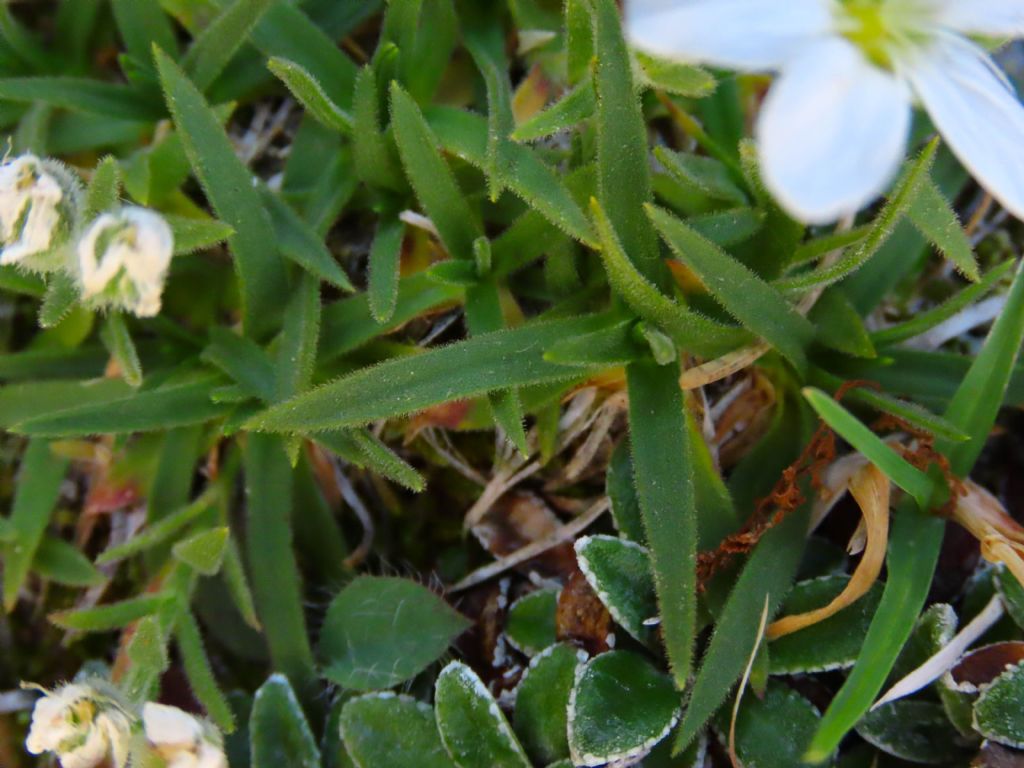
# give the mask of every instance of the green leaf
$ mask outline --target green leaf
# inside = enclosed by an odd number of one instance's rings
[[[5,612],[11,613],[16,604],[20,590],[24,584],[41,543],[55,506],[60,496],[60,490],[69,462],[52,454],[48,440],[32,439],[24,452],[18,475],[9,521],[14,538],[3,546],[3,599]]]
[[[84,209],[82,213],[83,220],[88,221],[113,208],[118,202],[120,198],[121,174],[117,160],[113,157],[107,156],[101,160],[94,170],[93,175],[86,190]]]
[[[568,129],[589,118],[595,113],[596,101],[593,84],[587,80],[577,85],[558,101],[525,121],[512,132],[511,136],[514,140],[525,142],[544,138]]]
[[[74,587],[93,587],[103,583],[107,577],[97,569],[77,548],[62,539],[47,537],[40,543],[30,569],[43,578],[58,583]]]
[[[856,248],[849,251],[833,263],[806,274],[782,279],[775,282],[775,287],[784,291],[798,291],[820,285],[827,285],[838,281],[860,268],[870,260],[888,240],[896,226],[908,211],[922,185],[927,183],[939,141],[935,140],[912,162],[896,185],[886,204],[876,218],[869,232]]]
[[[275,400],[275,381],[276,373],[270,356],[255,342],[221,326],[215,326],[210,329],[211,343],[202,351],[202,359],[224,372],[248,395],[271,403]]]
[[[662,633],[674,681],[679,690],[685,687],[690,673],[696,630],[696,555],[697,525],[689,439],[681,391],[678,384],[679,364],[660,366],[649,363],[634,363],[627,368],[630,433],[636,487],[653,568]]]
[[[1012,573],[1002,565],[995,572],[995,583],[1002,597],[1004,606],[1007,612],[1019,627],[1024,628],[1024,588]]]
[[[759,619],[767,597],[770,616],[774,614],[790,586],[799,566],[807,525],[809,510],[806,506],[791,514],[762,538],[747,561],[720,614],[699,671],[692,686],[690,699],[681,724],[675,746],[676,752],[685,749],[726,698],[730,688],[740,676],[759,639],[758,634]]]
[[[643,80],[650,87],[677,95],[695,98],[707,96],[714,91],[716,84],[715,78],[705,70],[699,67],[664,58],[659,58],[638,50],[635,54]]]
[[[771,674],[800,674],[848,668],[855,662],[881,596],[881,589],[877,584],[853,605],[814,625],[772,641],[767,647]],[[845,587],[850,578],[844,575],[829,575],[796,584],[786,598],[780,613],[784,616],[800,614],[823,607],[831,602]]]
[[[759,209],[746,207],[739,207],[691,217],[685,220],[686,225],[700,235],[716,245],[724,248],[748,241],[763,229],[766,219],[765,213]]]
[[[817,341],[821,344],[849,355],[873,359],[877,355],[871,338],[859,313],[842,291],[834,288],[823,292],[809,314],[809,319],[815,324]]]
[[[646,211],[656,227],[677,256],[692,268],[717,301],[737,320],[780,351],[800,370],[806,367],[805,349],[815,335],[814,327],[790,305],[782,295],[737,260],[696,233],[668,212],[653,206],[647,206]]]
[[[380,124],[378,91],[376,75],[372,67],[367,66],[361,69],[356,79],[353,101],[353,149],[356,175],[366,184],[394,190],[402,189],[405,183],[392,151],[385,139]]]
[[[118,365],[123,379],[132,387],[138,387],[142,384],[143,374],[139,357],[123,314],[113,310],[107,316],[100,333],[101,339]]]
[[[186,153],[197,177],[220,218],[235,230],[229,241],[241,287],[244,321],[247,334],[254,337],[264,336],[271,330],[280,313],[279,290],[288,283],[283,265],[278,255],[275,235],[258,192],[253,186],[251,173],[238,158],[216,115],[209,107],[196,87],[167,55],[157,49],[155,56],[169,107]]]
[[[443,75],[451,60],[457,39],[459,22],[452,0],[397,0],[389,6],[384,25],[385,37],[398,47],[398,74],[401,82],[418,102],[425,103],[430,101],[441,82]]]
[[[661,262],[656,235],[648,219],[642,215],[641,206],[652,199],[646,127],[632,77],[632,64],[621,26],[619,10],[614,0],[597,0],[593,4],[595,23],[594,51],[596,58],[594,80],[597,96],[596,120],[599,193],[600,204],[607,216],[609,230],[618,233],[624,253],[644,278],[660,288],[667,284],[667,270]]]
[[[918,230],[950,260],[963,275],[973,282],[980,281],[980,274],[971,243],[956,214],[935,182],[929,178],[921,183],[916,196],[907,212],[910,220]]]
[[[319,283],[309,275],[304,275],[298,281],[286,309],[284,326],[278,344],[276,364],[275,400],[282,400],[300,393],[309,387],[315,366],[321,315],[320,290]]]
[[[361,468],[366,468],[415,492],[420,492],[425,488],[426,482],[422,475],[385,444],[366,430],[362,429],[352,429],[316,433],[315,438],[318,443],[347,461]]]
[[[157,430],[206,422],[224,414],[227,409],[210,401],[210,394],[217,383],[216,379],[204,378],[196,381],[170,385],[112,400],[69,408],[53,414],[32,418],[17,425],[14,430],[24,434],[52,437],[70,437],[104,433],[115,434]]]
[[[624,365],[648,357],[651,351],[637,340],[637,323],[632,320],[626,320],[592,333],[567,338],[559,341],[546,351],[544,356],[547,361],[567,365],[605,365],[609,367]]]
[[[984,737],[1016,749],[1024,748],[1024,716],[1020,704],[1024,697],[1024,664],[1017,664],[1003,672],[984,688],[974,705],[974,722],[976,730]]]
[[[177,559],[191,567],[204,576],[212,576],[219,572],[224,556],[230,529],[226,527],[221,527],[200,532],[180,541],[174,545],[172,552]]]
[[[600,315],[530,324],[517,329],[489,334],[411,357],[391,360],[372,368],[362,369],[270,409],[252,420],[248,428],[275,431],[321,431],[355,425],[414,412],[438,403],[476,396],[492,390],[569,380],[586,375],[587,371],[597,369],[557,365],[543,360],[543,350],[560,338],[593,330],[605,320]]]
[[[591,207],[602,246],[601,255],[610,285],[634,312],[666,333],[681,347],[702,356],[712,357],[741,344],[750,337],[744,330],[723,325],[677,303],[663,294],[639,272],[627,256],[609,220],[595,200]]]
[[[469,622],[428,589],[408,579],[363,576],[354,580],[336,596],[329,607],[320,638],[319,653],[326,677],[348,688],[363,691],[390,687],[413,677],[444,654],[450,643],[469,626]]]
[[[390,90],[392,118],[397,144],[406,173],[420,203],[436,227],[447,251],[453,258],[472,259],[474,240],[484,234],[476,213],[469,206],[465,196],[458,186],[451,170],[439,152],[437,140],[415,101],[394,82]]]
[[[628,440],[622,440],[613,453],[606,477],[606,492],[609,497],[611,512],[615,527],[623,537],[642,545],[646,540],[640,508],[635,486],[632,455]]]
[[[659,146],[655,151],[655,155],[669,173],[682,184],[714,199],[741,206],[747,205],[749,201],[746,193],[737,185],[729,169],[722,163],[714,158],[687,153],[675,152]]]
[[[379,323],[387,323],[394,313],[398,297],[400,259],[405,230],[405,225],[398,218],[381,218],[376,232],[369,256],[368,301],[374,319]]]
[[[301,66],[289,60],[275,57],[269,60],[267,66],[286,86],[312,117],[325,126],[346,135],[351,135],[353,127],[352,117],[335,104],[327,95],[315,77]]]
[[[649,642],[652,630],[645,624],[646,620],[658,617],[658,607],[650,556],[645,548],[632,541],[604,535],[580,537],[575,545],[579,566],[591,587],[608,609],[615,621],[640,642]]]
[[[225,223],[215,219],[205,218],[201,219],[180,216],[164,215],[171,227],[174,240],[174,255],[183,255],[201,251],[226,240],[234,234],[232,227]]]
[[[459,662],[451,662],[438,676],[435,689],[435,711],[442,742],[456,764],[461,768],[530,768],[530,763],[501,711],[485,685],[470,668]]]
[[[245,41],[250,32],[274,0],[234,0],[197,35],[181,64],[199,91],[206,91],[223,71]]]
[[[142,668],[154,675],[159,675],[167,668],[169,661],[166,644],[166,638],[161,628],[161,622],[157,616],[151,615],[138,620],[127,646],[126,653],[133,666]]]
[[[958,755],[965,757],[941,705],[935,702],[912,700],[899,700],[885,704],[867,713],[857,726],[857,734],[880,750],[895,757],[919,764],[947,765]]]
[[[342,709],[340,728],[344,743],[355,764],[362,768],[407,768],[412,765],[428,768],[456,768],[441,743],[433,710],[430,706],[410,697],[388,693],[362,695],[347,701]]]
[[[835,400],[819,390],[805,387],[803,394],[819,416],[845,440],[874,464],[894,483],[913,497],[921,509],[926,509],[935,487],[931,478],[911,464]]]
[[[320,754],[312,732],[293,689],[284,675],[274,674],[256,691],[248,727],[250,738],[251,768],[279,768],[284,765],[293,768],[320,768]]]
[[[104,632],[122,628],[142,618],[156,614],[168,603],[169,596],[161,594],[132,598],[91,608],[55,612],[49,615],[50,621],[61,628],[86,632]]]
[[[800,758],[820,718],[817,709],[796,691],[790,688],[784,683],[771,680],[763,697],[749,695],[744,697],[736,722],[736,753],[741,765],[761,768],[790,768],[801,763]],[[721,724],[721,731],[727,731],[727,720],[723,716]]]
[[[228,702],[218,686],[204,648],[198,624],[190,612],[185,611],[178,620],[175,627],[175,637],[190,688],[209,716],[220,729],[230,734],[235,728],[235,719]]]
[[[61,272],[51,277],[46,287],[46,292],[39,313],[39,327],[46,329],[55,327],[62,321],[79,302],[80,291],[73,277],[66,273]]]
[[[513,722],[515,731],[529,756],[537,763],[544,765],[569,756],[567,736],[567,711],[577,669],[580,665],[579,652],[570,646],[560,644],[551,646],[533,657],[517,689]]]
[[[914,338],[932,329],[991,292],[1003,279],[1014,270],[1015,260],[1008,260],[989,270],[980,281],[967,287],[944,302],[927,311],[915,313],[912,317],[898,324],[872,332],[871,338],[874,343],[879,345],[894,344]]]
[[[644,756],[659,742],[666,737],[678,719],[681,705],[680,697],[671,680],[657,671],[641,656],[627,651],[613,651],[596,657],[588,662],[579,673],[569,702],[568,721],[568,739],[574,766],[599,766],[610,763],[631,761]]]
[[[69,77],[44,77],[0,78],[0,99],[18,102],[40,102],[75,112],[80,112],[133,121],[152,122],[165,117],[165,109],[158,101],[132,87],[83,78]]]
[[[303,597],[292,545],[290,519],[292,512],[292,470],[281,440],[272,436],[249,434],[244,456],[247,498],[248,496],[246,538],[249,572],[258,614],[264,629],[274,666],[292,680],[302,698],[312,697],[318,686],[304,618]],[[281,687],[280,680],[270,689],[277,692]]]
[[[535,656],[556,641],[556,615],[559,591],[554,589],[542,589],[530,593],[516,600],[509,608],[505,627],[505,631],[509,641],[516,649],[528,656]]]
[[[177,52],[177,42],[173,27],[160,5],[159,0],[112,0],[112,10],[122,39],[128,52],[135,60],[151,67],[152,48],[154,43],[174,56]]]

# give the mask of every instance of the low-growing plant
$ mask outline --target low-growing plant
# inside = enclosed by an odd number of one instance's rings
[[[626,1],[625,17],[613,0],[65,0],[0,5],[0,117],[10,148],[0,170],[0,421],[6,465],[0,476],[4,619],[0,631],[0,764],[29,765],[27,752],[53,755],[66,767],[514,768],[583,766],[1008,765],[1024,760],[1024,544],[1017,487],[1024,296],[1019,257],[1024,110],[973,35],[1021,35],[1018,2],[949,0],[941,11],[905,0],[803,0],[786,9],[758,0]]]

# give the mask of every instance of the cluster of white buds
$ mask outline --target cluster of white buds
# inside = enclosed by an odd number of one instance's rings
[[[77,228],[81,196],[81,188],[77,178],[60,163],[25,154],[3,163],[0,167],[0,238],[3,248],[0,254],[0,264],[13,264],[31,272],[44,273],[59,270],[65,266],[63,255]]]
[[[53,691],[43,690],[44,696],[37,700],[26,745],[29,752],[36,755],[51,751],[57,755],[63,768],[93,768],[110,759],[117,768],[122,768],[127,762],[132,725],[132,718],[115,697],[93,685],[73,683]]]
[[[163,217],[150,209],[134,206],[120,206],[100,214],[90,221],[83,221],[81,186],[75,175],[58,162],[25,154],[5,161],[0,167],[0,264],[11,264],[32,272],[43,273],[63,271],[74,277],[85,305],[97,309],[116,309],[146,317],[158,314],[174,243],[171,228]]]
[[[91,305],[120,308],[142,317],[155,316],[160,310],[161,296],[173,250],[173,237],[170,227],[162,217],[149,209],[133,206],[102,214],[90,224],[77,246],[77,264],[83,300]]]
[[[85,683],[72,683],[52,691],[40,689],[44,695],[36,702],[26,746],[31,754],[54,753],[63,768],[96,768],[109,765],[124,768],[131,758],[132,766],[139,761],[138,749],[157,756],[167,768],[228,768],[221,737],[215,727],[177,708],[149,702],[143,705],[140,717],[121,701],[119,694],[99,680]],[[142,735],[135,738],[141,726]]]

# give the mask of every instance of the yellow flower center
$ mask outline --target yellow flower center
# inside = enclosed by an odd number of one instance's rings
[[[843,36],[859,48],[872,64],[891,71],[894,67],[896,54],[926,41],[929,35],[929,22],[933,12],[924,0],[842,0],[839,9],[838,27]]]

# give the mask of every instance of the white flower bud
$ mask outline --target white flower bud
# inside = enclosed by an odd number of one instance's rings
[[[214,728],[178,708],[154,703],[146,703],[143,708],[143,722],[146,739],[157,754],[165,761],[167,768],[227,768],[227,762],[218,734]]]
[[[116,211],[103,214],[91,223],[78,244],[78,268],[83,300],[95,306],[121,308],[142,317],[155,316],[160,310],[162,292],[173,250],[173,233],[164,218],[151,210],[139,207],[126,207]]]
[[[93,768],[107,763],[109,756],[117,768],[121,768],[126,764],[132,721],[116,701],[89,685],[81,684],[70,684],[52,692],[47,692],[36,703],[26,744],[28,751],[33,754],[52,752],[56,754],[63,768]]]
[[[80,184],[75,176],[56,161],[41,159],[29,153],[3,163],[0,167],[0,264],[15,264],[34,272],[50,272],[64,267],[63,247],[68,244],[75,229],[79,213],[80,197]]]

